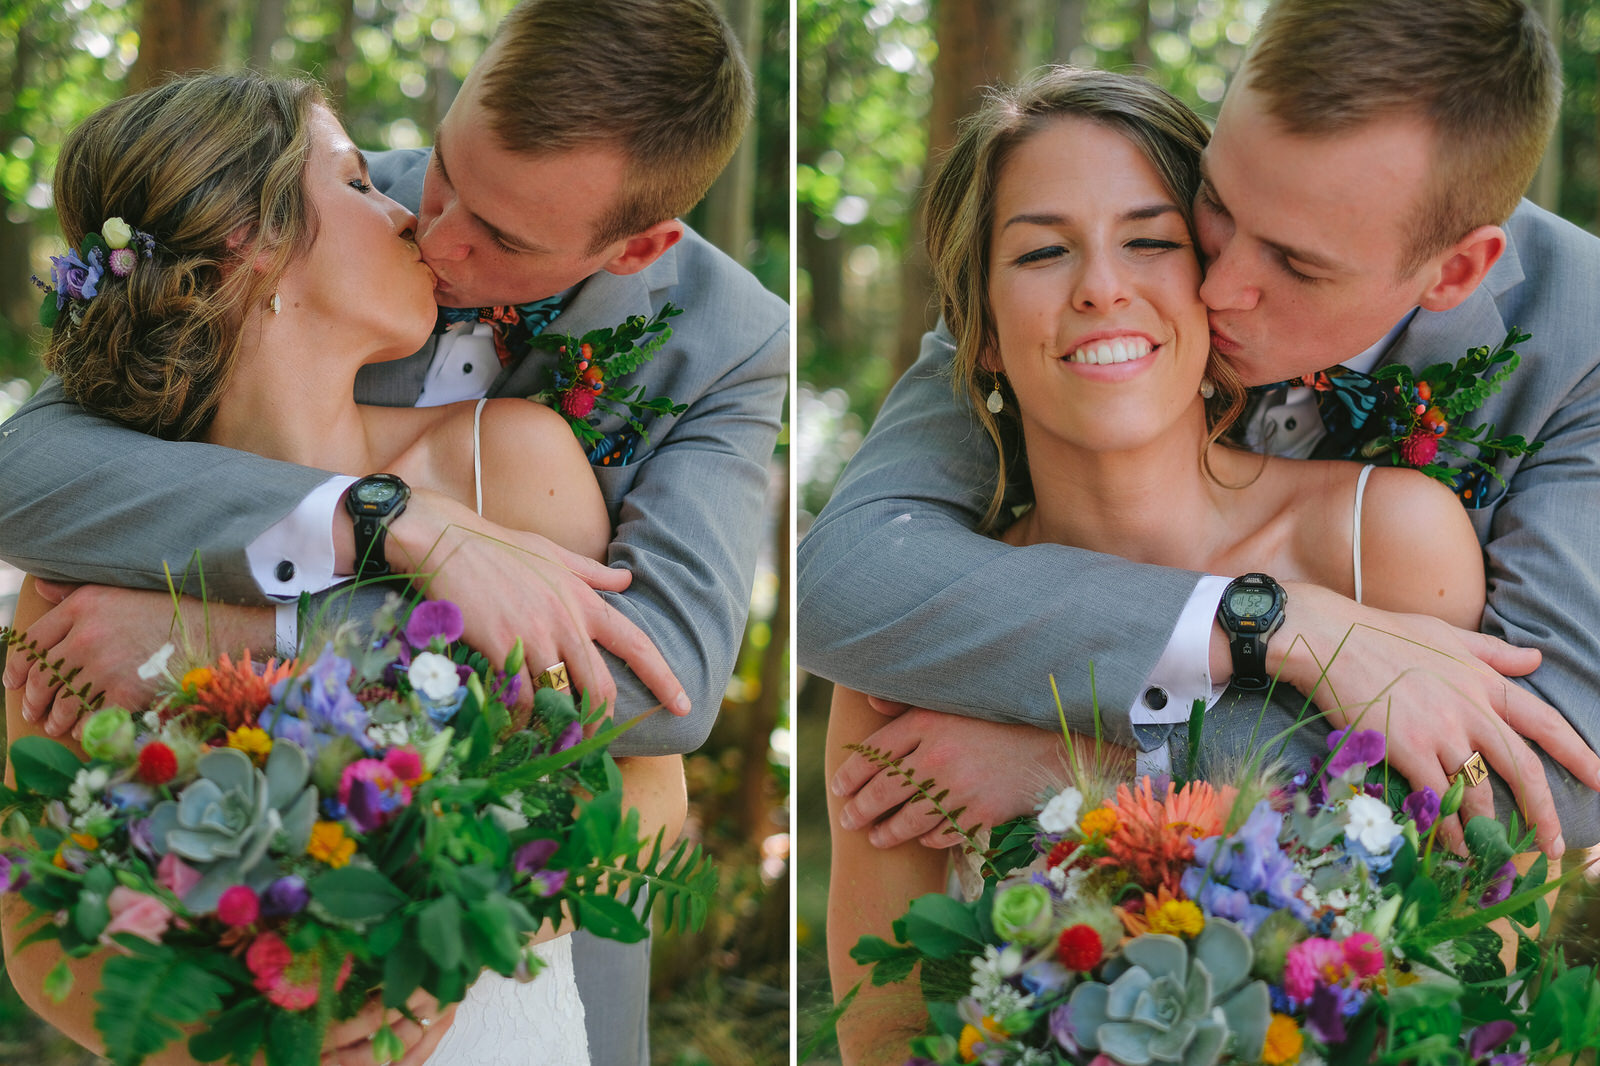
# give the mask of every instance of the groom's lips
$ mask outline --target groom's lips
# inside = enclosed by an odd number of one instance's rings
[[[1242,352],[1242,346],[1236,341],[1226,335],[1213,326],[1210,331],[1212,346],[1221,354],[1225,356],[1236,356]]]

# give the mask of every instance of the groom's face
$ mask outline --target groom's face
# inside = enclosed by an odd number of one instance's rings
[[[1292,134],[1265,110],[1262,98],[1242,84],[1242,75],[1228,94],[1202,164],[1204,178],[1196,205],[1197,226],[1208,269],[1200,294],[1209,308],[1214,346],[1235,365],[1246,385],[1275,382],[1339,364],[1375,344],[1420,300],[1427,271],[1399,275],[1400,259],[1429,179],[1431,134],[1420,118],[1377,119],[1340,135],[1315,137]]]
[[[597,144],[559,152],[531,155],[507,150],[490,128],[490,119],[482,105],[480,72],[489,65],[486,58],[468,79],[437,131],[418,215],[417,239],[426,261],[440,279],[435,300],[443,306],[474,307],[521,303],[555,295],[604,268],[619,254],[621,243],[595,248],[592,240],[605,214],[619,198],[627,172],[627,158],[621,151]]]

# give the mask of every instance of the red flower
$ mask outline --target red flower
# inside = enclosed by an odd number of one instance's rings
[[[154,740],[149,742],[140,750],[138,758],[138,771],[141,778],[148,783],[155,785],[163,784],[171,780],[177,772],[177,759],[171,748],[161,741]]]
[[[1419,427],[1401,444],[1401,459],[1406,465],[1419,468],[1433,462],[1438,452],[1438,437],[1427,428]]]
[[[264,993],[269,1001],[287,1010],[304,1010],[316,1004],[319,994],[321,980],[317,954],[309,952],[296,956],[282,939],[273,933],[263,933],[252,942],[245,955],[246,965],[254,976],[255,987]],[[350,973],[352,958],[346,954],[335,982],[335,990],[341,990]]]
[[[1092,927],[1080,923],[1064,930],[1058,939],[1057,954],[1060,963],[1072,971],[1086,972],[1098,965],[1103,956],[1103,945],[1099,934]]]
[[[564,414],[576,418],[585,418],[592,412],[595,406],[596,393],[591,389],[579,383],[565,392],[561,395],[561,408]]]
[[[1070,840],[1062,840],[1053,846],[1047,857],[1047,867],[1052,868],[1062,865],[1070,859],[1079,846],[1078,842]]]

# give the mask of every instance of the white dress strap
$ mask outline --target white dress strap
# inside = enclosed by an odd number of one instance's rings
[[[1374,468],[1372,464],[1367,464],[1360,472],[1356,489],[1353,517],[1352,544],[1354,575],[1355,600],[1358,604],[1362,602],[1362,570],[1361,541],[1363,498],[1369,476]]]
[[[481,479],[481,446],[480,437],[481,413],[488,399],[482,397],[477,403],[474,413],[473,438],[473,457],[475,492],[475,503],[476,513],[481,516],[483,512],[483,505]],[[1358,569],[1358,584],[1359,582],[1359,567]]]

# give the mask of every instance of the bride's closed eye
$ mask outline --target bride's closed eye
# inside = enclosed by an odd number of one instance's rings
[[[1051,245],[1027,252],[1017,257],[1013,262],[1017,265],[1026,265],[1032,263],[1041,262],[1056,258],[1066,254],[1066,249],[1060,245]]]
[[[350,180],[347,184],[364,194],[372,191],[373,187],[370,183],[360,178]]]

